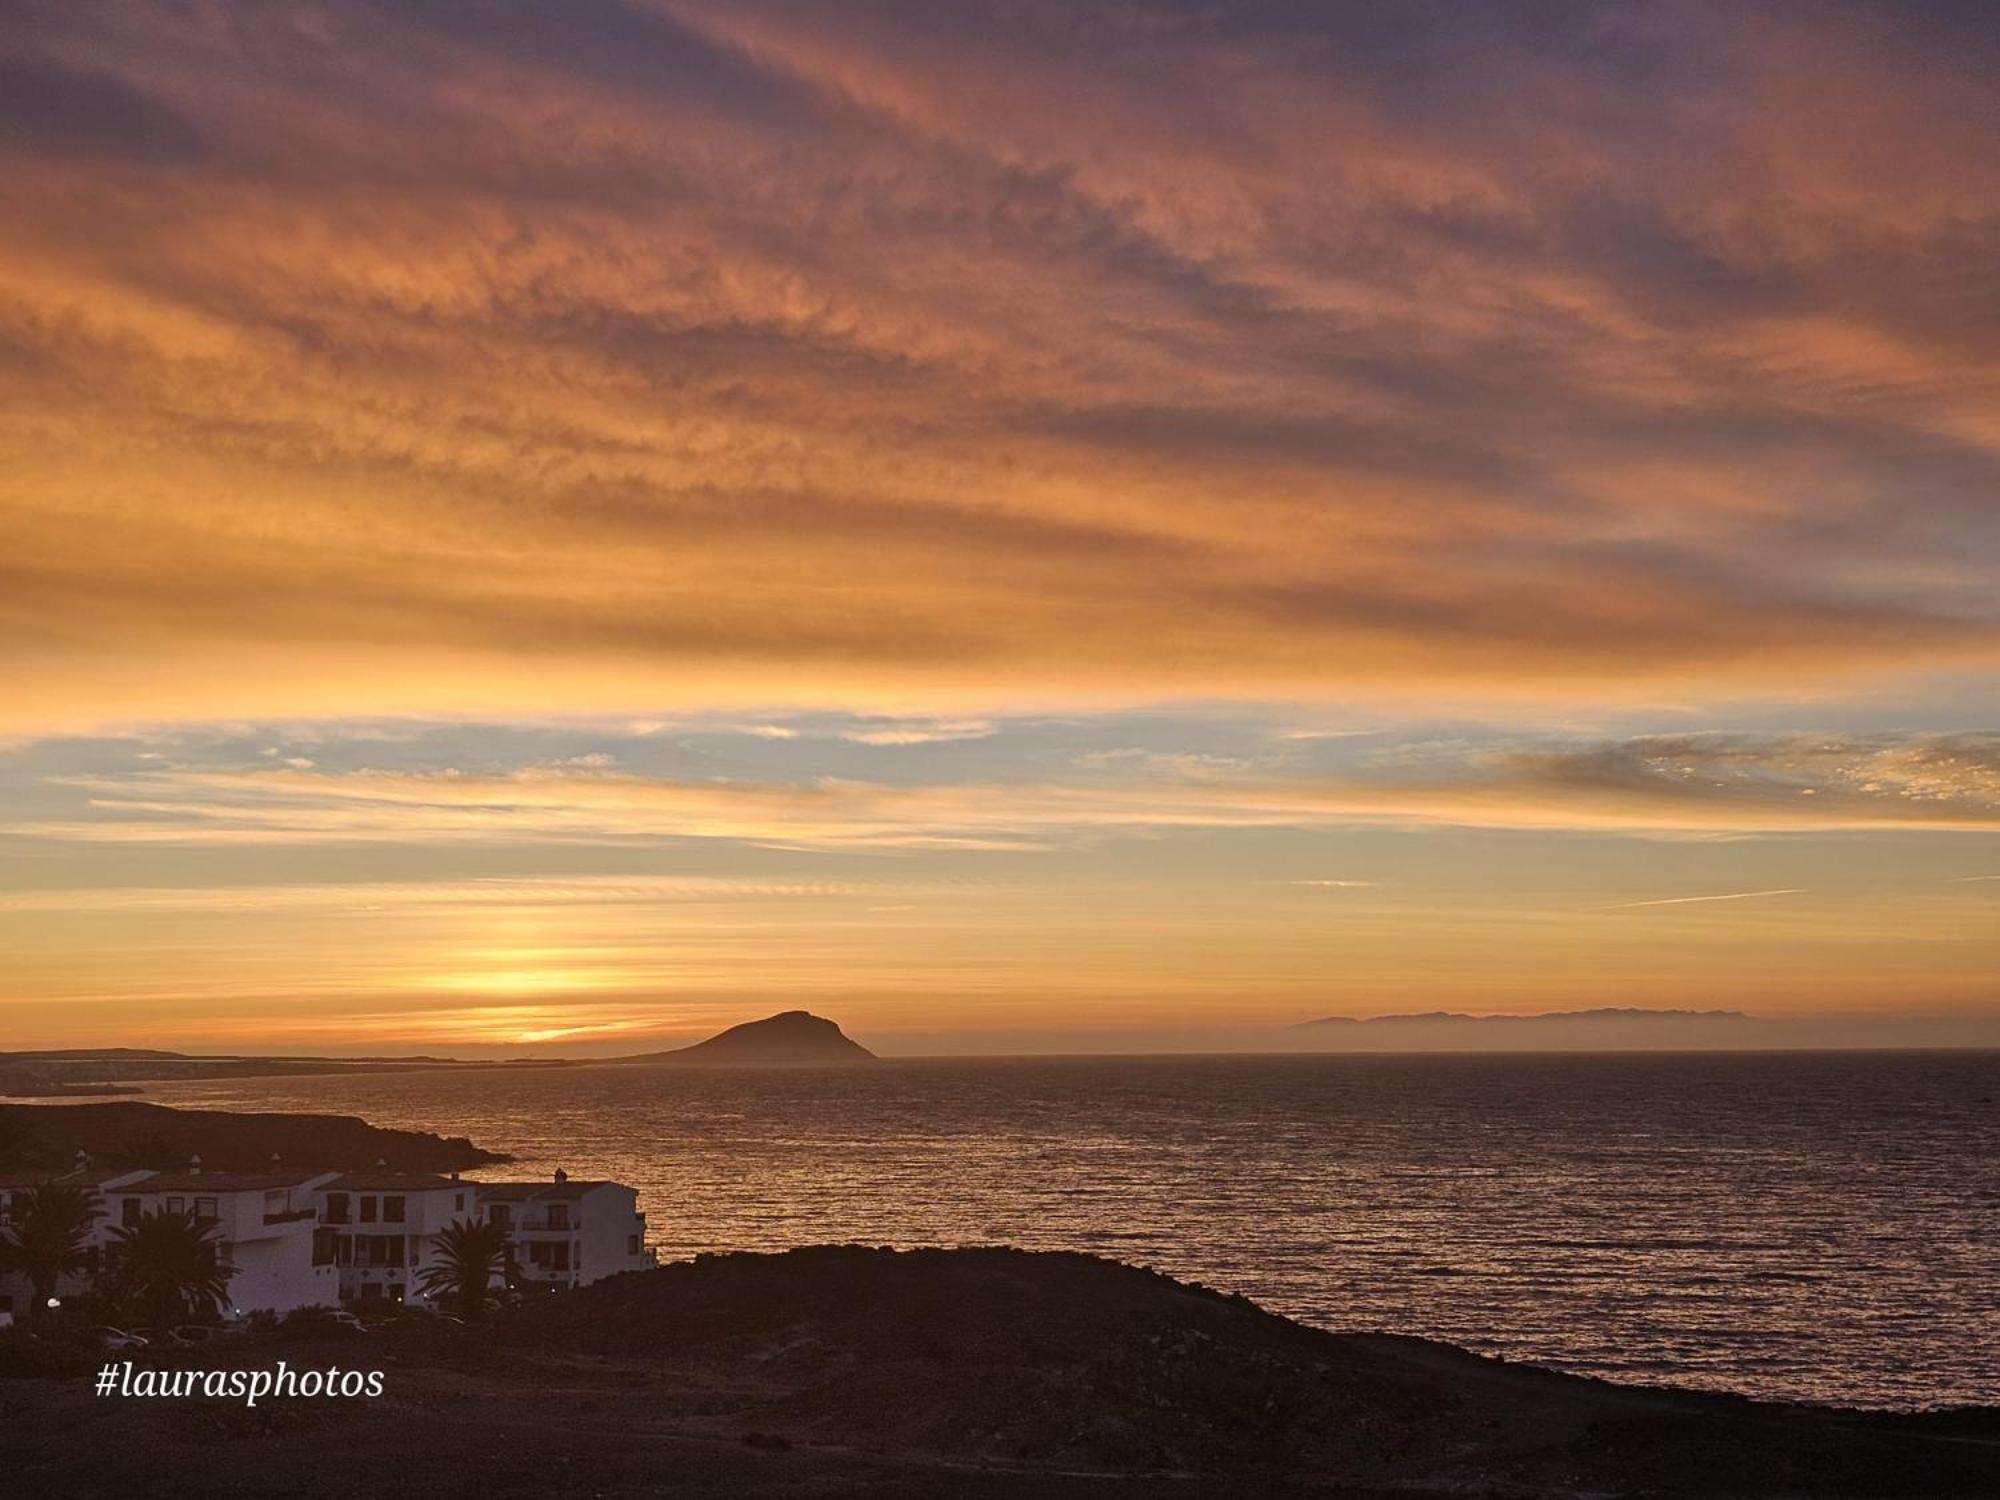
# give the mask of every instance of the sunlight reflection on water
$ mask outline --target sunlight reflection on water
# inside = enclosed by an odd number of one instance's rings
[[[2000,1400],[2000,1053],[1692,1056],[1339,1057],[896,1061],[859,1069],[729,1072],[611,1068],[224,1081],[151,1088],[160,1103],[358,1113],[376,1124],[459,1133],[524,1159],[510,1176],[565,1169],[637,1184],[662,1257],[833,1241],[899,1245],[988,1242],[1097,1251],[1233,1291],[1314,1325],[1411,1333],[1579,1372],[1875,1406]]]

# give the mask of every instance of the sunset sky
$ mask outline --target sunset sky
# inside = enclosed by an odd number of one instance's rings
[[[2000,1020],[2000,15],[1990,3],[1043,3],[91,3],[21,0],[0,24],[0,1046],[145,1045],[314,1051],[636,1050],[792,1005],[832,1015],[881,1050],[1154,1044],[1335,1014],[1720,1005],[1768,1015]]]

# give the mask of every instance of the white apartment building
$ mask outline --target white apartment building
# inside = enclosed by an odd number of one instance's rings
[[[657,1258],[645,1244],[645,1215],[637,1210],[637,1189],[607,1181],[573,1181],[560,1169],[547,1181],[479,1184],[478,1205],[484,1219],[507,1226],[524,1291],[570,1289],[625,1271],[652,1268]]]
[[[506,1226],[524,1291],[567,1289],[656,1264],[634,1188],[607,1181],[573,1181],[561,1170],[545,1181],[480,1184],[457,1177],[393,1172],[382,1166],[363,1172],[285,1170],[276,1163],[260,1172],[204,1171],[197,1156],[183,1170],[94,1171],[82,1159],[70,1172],[10,1171],[0,1175],[0,1226],[11,1216],[19,1196],[50,1180],[90,1188],[98,1194],[99,1215],[87,1242],[85,1268],[58,1287],[59,1295],[82,1290],[96,1277],[116,1228],[135,1224],[146,1213],[187,1211],[214,1226],[224,1257],[233,1267],[225,1316],[375,1302],[428,1304],[419,1279],[437,1260],[436,1236],[455,1222],[485,1220]],[[0,1326],[26,1311],[31,1288],[23,1276],[0,1276]]]
[[[59,1294],[82,1290],[96,1277],[117,1227],[134,1225],[142,1214],[163,1211],[188,1212],[213,1225],[225,1260],[235,1268],[224,1313],[235,1318],[257,1310],[282,1314],[303,1307],[336,1305],[339,1288],[332,1264],[316,1259],[314,1186],[334,1174],[273,1168],[263,1172],[204,1172],[197,1157],[183,1170],[168,1172],[140,1169],[100,1171],[83,1164],[63,1174],[12,1172],[0,1181],[0,1223],[12,1215],[17,1201],[34,1187],[49,1181],[92,1189],[98,1196],[98,1216],[86,1243],[86,1267],[60,1285]],[[21,1313],[29,1290],[24,1277],[0,1278],[0,1312]]]
[[[82,1271],[63,1277],[56,1290],[59,1298],[86,1289],[100,1267],[106,1235],[101,1206],[106,1190],[148,1175],[137,1169],[104,1171],[92,1170],[80,1154],[78,1164],[71,1170],[55,1174],[45,1169],[10,1169],[0,1175],[0,1229],[10,1223],[16,1209],[33,1189],[50,1182],[83,1187],[100,1194],[100,1219],[86,1248],[86,1262]],[[26,1277],[17,1273],[0,1273],[0,1327],[26,1315],[33,1288]]]
[[[334,1174],[276,1167],[260,1172],[204,1172],[197,1158],[180,1172],[147,1172],[103,1191],[105,1210],[96,1239],[107,1244],[113,1225],[134,1225],[143,1213],[192,1211],[199,1220],[213,1223],[226,1260],[236,1269],[228,1284],[227,1316],[240,1317],[259,1310],[282,1314],[304,1307],[338,1305],[338,1281],[333,1265],[316,1254],[316,1187]]]
[[[340,1299],[345,1302],[425,1302],[418,1279],[438,1259],[434,1237],[455,1221],[477,1222],[476,1184],[453,1177],[397,1173],[380,1166],[373,1171],[330,1175],[315,1189],[322,1252],[337,1270]]]

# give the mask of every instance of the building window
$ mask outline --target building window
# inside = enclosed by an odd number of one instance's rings
[[[636,1234],[628,1235],[628,1244],[627,1253],[633,1256],[640,1255],[640,1236]]]
[[[531,1264],[556,1272],[567,1272],[572,1266],[571,1247],[567,1242],[537,1242],[530,1245],[529,1256]]]
[[[218,1200],[213,1197],[196,1197],[194,1201],[194,1211],[197,1219],[214,1220],[218,1218]]]
[[[363,1223],[373,1223],[377,1221],[377,1199],[373,1196],[362,1196],[359,1201],[359,1220]]]
[[[140,1198],[129,1198],[122,1199],[121,1210],[121,1224],[125,1227],[135,1227],[140,1221],[142,1206]]]
[[[565,1242],[535,1242],[529,1246],[529,1260],[532,1265],[556,1273],[567,1273],[572,1267],[571,1246]]]
[[[165,1212],[177,1214],[184,1212],[186,1207],[185,1198],[180,1196],[170,1196],[165,1199]]]
[[[401,1195],[392,1195],[383,1197],[381,1216],[384,1223],[401,1223],[405,1220],[406,1204],[405,1197]]]
[[[325,1221],[330,1224],[344,1224],[349,1222],[349,1196],[344,1193],[329,1193],[326,1198]]]
[[[358,1237],[359,1243],[356,1254],[356,1262],[369,1267],[399,1267],[405,1264],[405,1235],[371,1235]]]
[[[552,1229],[566,1229],[571,1227],[570,1223],[569,1204],[551,1204],[548,1208],[548,1227]]]
[[[494,1203],[489,1210],[489,1218],[491,1222],[506,1227],[511,1225],[511,1205],[503,1203]]]
[[[462,1191],[455,1195],[454,1211],[461,1212],[465,1209],[465,1196]]]

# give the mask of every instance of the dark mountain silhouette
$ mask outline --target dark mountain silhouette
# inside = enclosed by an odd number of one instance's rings
[[[876,1060],[874,1054],[845,1036],[835,1022],[797,1009],[735,1026],[690,1047],[610,1059],[616,1063],[692,1066],[784,1066],[857,1063]]]

